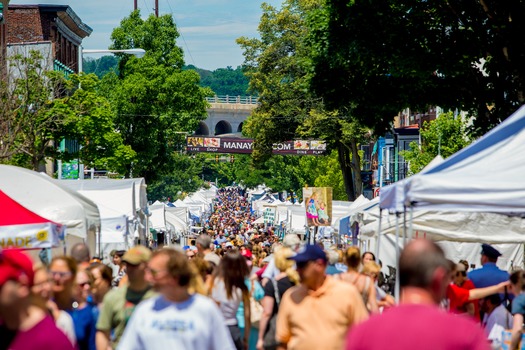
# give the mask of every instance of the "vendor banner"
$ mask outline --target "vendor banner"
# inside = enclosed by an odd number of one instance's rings
[[[46,223],[0,226],[0,247],[5,248],[10,247],[24,249],[36,249],[58,247],[59,245],[59,236],[64,235],[64,226],[49,222]]]
[[[187,138],[187,152],[194,153],[199,152],[222,153],[252,153],[254,140],[250,139],[244,139],[238,138],[193,136]],[[273,144],[273,154],[286,155],[323,155],[326,150],[326,142],[317,140],[295,140]]]
[[[330,226],[332,218],[332,187],[308,187],[303,189],[303,197],[305,204],[307,222],[307,226]]]
[[[264,222],[266,224],[270,225],[274,225],[275,220],[276,208],[275,206],[265,206],[265,208],[263,212]]]

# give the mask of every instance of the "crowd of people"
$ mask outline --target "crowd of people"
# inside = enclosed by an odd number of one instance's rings
[[[443,349],[495,349],[505,345],[504,331],[508,329],[510,350],[517,348],[521,338],[525,312],[525,272],[521,270],[508,273],[495,266],[500,253],[490,245],[482,244],[481,269],[471,270],[467,261],[453,262],[447,259],[442,249],[432,241],[421,239],[412,240],[404,249],[398,263],[401,291],[397,301],[381,287],[383,276],[379,261],[372,252],[362,252],[356,247],[324,246],[320,244],[305,244],[296,234],[287,234],[280,240],[267,225],[254,224],[256,217],[243,190],[237,187],[218,189],[211,215],[204,220],[202,233],[183,247],[164,247],[153,250],[140,244],[126,251],[112,251],[109,266],[92,257],[86,244],[75,244],[67,256],[56,256],[46,265],[33,261],[22,251],[7,248],[0,251],[0,349],[78,349],[82,350],[137,349],[402,349],[422,348]]]

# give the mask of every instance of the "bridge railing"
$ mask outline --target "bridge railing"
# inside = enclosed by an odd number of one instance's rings
[[[213,97],[208,97],[206,98],[207,102],[212,103],[219,103],[240,104],[249,104],[249,105],[258,103],[257,98],[258,97],[252,96],[240,96],[220,95],[216,95]]]

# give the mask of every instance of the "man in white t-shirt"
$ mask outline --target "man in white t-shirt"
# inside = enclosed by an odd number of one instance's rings
[[[188,289],[191,280],[194,276],[184,252],[166,248],[154,252],[146,270],[146,277],[161,296],[146,300],[137,307],[128,324],[119,344],[118,349],[132,350],[137,349],[157,349],[161,350],[170,349],[198,349],[235,349],[229,331],[217,306],[210,298],[197,294],[189,294]]]
[[[507,329],[511,329],[513,325],[513,317],[501,302],[499,294],[493,294],[481,300],[481,307],[484,313],[484,317],[482,323],[487,337],[492,344],[492,349],[499,349],[502,344],[502,332]]]

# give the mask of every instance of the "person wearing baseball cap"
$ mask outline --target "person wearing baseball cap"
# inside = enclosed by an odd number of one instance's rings
[[[97,348],[102,349],[106,349],[110,346],[115,349],[123,333],[127,323],[137,304],[144,300],[155,296],[155,294],[145,277],[145,270],[152,255],[151,250],[144,246],[139,245],[130,249],[121,257],[126,266],[126,271],[127,281],[123,280],[124,286],[112,290],[104,296],[103,304],[96,327],[97,329],[96,340]],[[114,340],[110,345],[110,334],[114,333]]]
[[[297,271],[301,280],[301,284],[291,288],[283,295],[279,308],[276,331],[276,340],[285,348],[292,343],[294,349],[339,349],[343,348],[345,337],[350,327],[368,318],[368,312],[358,291],[354,285],[333,278],[325,273],[328,260],[326,254],[319,245],[304,245],[297,253],[287,258],[295,261]]]
[[[31,299],[31,290],[34,275],[32,260],[25,254],[19,250],[9,249],[0,250],[0,349],[10,349],[14,350],[23,349],[73,349],[73,345],[62,331],[57,328],[53,320],[44,309],[32,304]]]
[[[509,280],[509,272],[499,269],[496,264],[497,260],[502,254],[494,247],[488,244],[481,244],[481,261],[482,267],[469,272],[468,277],[472,282],[476,288],[480,288],[492,286]]]

